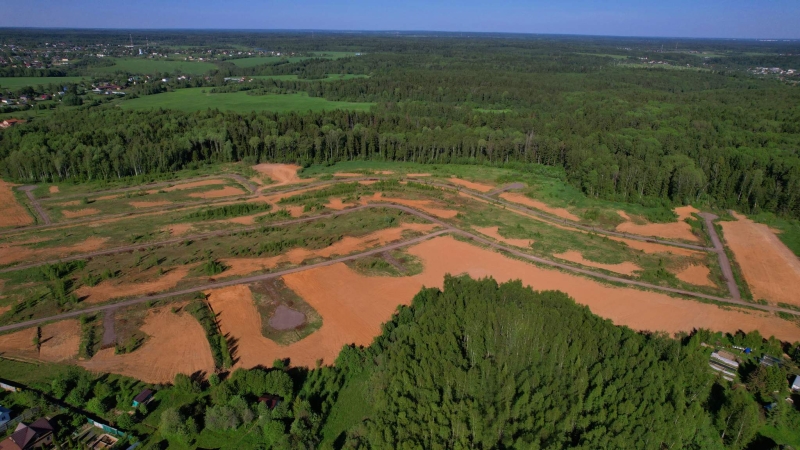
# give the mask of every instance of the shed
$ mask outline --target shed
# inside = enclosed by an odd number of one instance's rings
[[[10,421],[11,419],[11,411],[1,405],[0,406],[0,425],[2,425]]]
[[[137,407],[141,404],[145,404],[151,400],[155,392],[149,389],[145,389],[139,393],[133,400],[132,405],[133,407]]]
[[[258,401],[267,405],[267,407],[271,410],[275,409],[283,400],[281,396],[266,394],[259,397]]]
[[[791,388],[792,391],[800,391],[800,376],[795,376]]]

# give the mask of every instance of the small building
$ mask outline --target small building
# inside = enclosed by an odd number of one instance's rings
[[[132,405],[133,407],[137,407],[141,404],[146,404],[153,398],[154,392],[149,389],[145,389],[139,393],[133,400]]]
[[[738,371],[739,363],[734,360],[734,356],[728,352],[720,351],[712,353],[709,362],[709,366],[714,370],[720,373],[723,378],[729,381],[733,381],[736,376],[736,372]]]
[[[47,446],[48,447],[52,446],[53,428],[46,418],[41,418],[29,425],[20,422],[13,433],[7,438],[0,443],[0,450],[25,450]]]
[[[21,124],[26,122],[25,120],[19,119],[7,119],[2,122],[0,122],[0,128],[9,128],[13,126]]]
[[[797,392],[795,391],[800,391],[800,376],[795,376],[795,377],[791,386],[791,390]]]
[[[281,396],[266,394],[259,397],[258,402],[263,403],[271,410],[275,409],[276,407],[280,405],[283,400]]]
[[[776,357],[766,354],[765,353],[760,360],[760,364],[767,367],[776,365],[780,368],[783,364],[783,361],[780,359]]]
[[[4,425],[5,424],[11,420],[11,411],[1,405],[0,406],[0,425]]]

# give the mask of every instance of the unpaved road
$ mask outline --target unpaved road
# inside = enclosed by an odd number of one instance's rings
[[[714,246],[714,251],[718,254],[719,264],[721,269],[731,296],[734,299],[741,299],[741,295],[733,274],[732,267],[723,245],[712,222],[719,217],[711,213],[699,213],[699,215],[704,218],[707,230],[710,238]]]
[[[18,188],[26,194],[26,195],[39,216],[44,225],[48,225],[52,223],[48,215],[34,195],[32,191],[38,187],[35,185],[29,185]],[[18,231],[22,228],[18,228],[14,231]],[[31,228],[29,227],[23,227],[26,228]]]

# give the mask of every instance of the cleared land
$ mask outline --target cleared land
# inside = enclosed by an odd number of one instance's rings
[[[177,71],[188,74],[199,75],[203,74],[215,68],[214,64],[206,62],[150,59],[144,58],[119,58],[113,59],[115,65],[108,67],[95,67],[87,69],[88,72],[112,73],[119,71],[130,73],[151,74],[156,73],[161,74],[165,72],[171,73]]]
[[[33,219],[23,206],[19,204],[13,193],[12,189],[14,185],[10,183],[0,180],[0,227],[17,227],[29,225],[33,223]]]
[[[199,372],[206,376],[214,371],[214,362],[205,332],[202,327],[189,313],[182,311],[175,313],[167,306],[149,311],[141,330],[149,336],[143,345],[132,353],[116,355],[113,348],[101,350],[92,359],[79,363],[86,369],[97,372],[109,372],[133,377],[149,383],[171,383],[177,373],[191,375]]]
[[[36,86],[40,85],[45,86],[52,84],[63,85],[69,83],[74,83],[86,79],[83,77],[0,77],[0,88],[15,90],[29,86]]]
[[[700,212],[691,206],[677,207],[674,211],[678,216],[678,221],[670,223],[653,223],[637,224],[625,213],[621,211],[620,216],[626,221],[616,227],[616,230],[620,232],[671,239],[680,239],[690,241],[699,242],[698,237],[693,234],[690,225],[684,221],[694,213]]]
[[[741,268],[744,277],[755,299],[764,299],[772,303],[782,303],[800,306],[800,296],[798,292],[800,285],[800,259],[788,248],[784,245],[767,225],[756,223],[742,215],[734,213],[735,221],[726,221],[720,222],[724,233],[724,237],[727,244],[733,252],[736,260]]]
[[[373,103],[364,103],[329,101],[323,98],[311,97],[304,93],[288,94],[249,95],[244,91],[232,93],[220,93],[216,94],[208,93],[206,88],[187,88],[165,93],[140,97],[135,99],[126,100],[119,103],[121,108],[139,110],[160,108],[187,111],[214,109],[243,112],[258,111],[287,112],[292,111],[318,111],[340,109],[363,111],[369,110]]]
[[[522,194],[516,193],[502,193],[499,197],[505,200],[543,211],[558,217],[576,222],[580,221],[580,218],[565,208],[559,208],[550,206],[541,201],[533,199]]]

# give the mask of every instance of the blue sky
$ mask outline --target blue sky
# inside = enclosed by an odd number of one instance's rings
[[[447,0],[441,1],[327,0],[266,0],[130,0],[123,2],[115,0],[0,0],[0,26],[106,28],[178,28],[269,29],[366,30],[419,30],[542,33],[604,35],[746,38],[800,38],[800,0],[553,0],[549,1],[527,0]]]

